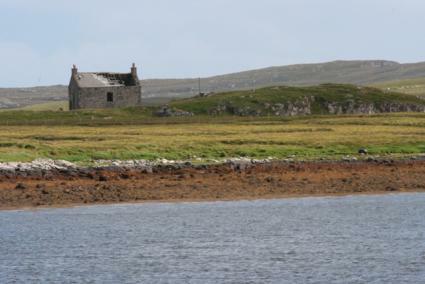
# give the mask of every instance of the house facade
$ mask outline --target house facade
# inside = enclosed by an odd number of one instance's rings
[[[88,72],[79,72],[75,64],[72,69],[72,73],[70,83],[68,88],[69,92],[69,109],[72,110],[90,108],[115,108],[137,106],[141,104],[141,97],[142,93],[141,86],[137,73],[137,68],[133,62],[130,73]]]

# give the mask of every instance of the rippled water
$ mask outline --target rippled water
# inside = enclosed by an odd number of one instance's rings
[[[65,209],[51,209],[32,212],[24,211],[0,212],[0,283],[425,283],[425,194],[407,194],[402,195],[342,197],[336,198],[314,198],[260,201],[102,206]]]

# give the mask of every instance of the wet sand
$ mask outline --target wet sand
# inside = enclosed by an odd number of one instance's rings
[[[154,168],[152,172],[137,169],[119,168],[89,169],[69,172],[45,172],[41,175],[29,173],[23,175],[5,174],[0,175],[0,209],[71,206],[85,204],[102,204],[164,201],[168,202],[261,199],[309,196],[411,192],[425,192],[425,160],[415,161],[327,162],[301,162],[297,163],[277,162],[239,167],[234,167],[228,164],[216,165],[173,167],[163,166]]]

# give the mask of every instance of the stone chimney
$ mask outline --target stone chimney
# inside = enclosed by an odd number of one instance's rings
[[[78,72],[78,70],[75,64],[74,63],[72,70],[72,76],[76,76]]]
[[[137,69],[135,63],[133,63],[131,69],[131,73],[133,77],[137,77]]]

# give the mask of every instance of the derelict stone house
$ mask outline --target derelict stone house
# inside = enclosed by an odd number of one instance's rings
[[[79,72],[75,65],[73,66],[71,80],[68,88],[69,92],[69,106],[70,110],[86,108],[110,108],[136,106],[141,104],[141,86],[139,81],[135,64],[133,63],[130,73],[111,73],[105,72],[93,73]]]

